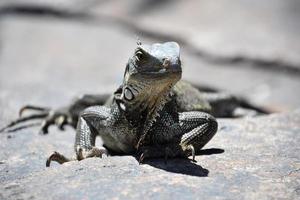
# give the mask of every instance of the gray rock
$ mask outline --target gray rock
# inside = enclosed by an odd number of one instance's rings
[[[45,10],[50,14],[58,10],[58,14],[69,13],[74,17],[78,14],[84,14],[98,17],[98,21],[105,21],[116,24],[121,25],[122,28],[133,29],[143,37],[151,35],[156,39],[165,38],[171,38],[182,41],[197,53],[205,57],[207,56],[211,59],[234,61],[252,62],[274,68],[274,66],[286,68],[292,71],[300,72],[300,61],[299,57],[300,49],[298,44],[299,42],[300,27],[298,22],[300,17],[299,13],[300,5],[299,1],[295,0],[268,0],[262,2],[258,0],[247,0],[239,1],[225,0],[214,2],[208,0],[180,1],[171,1],[167,0],[155,1],[151,0],[139,1],[135,0],[123,1],[112,1],[78,0],[74,1],[66,0],[54,0],[56,1],[45,0],[41,1],[37,0],[5,0],[0,2],[0,9],[22,7],[30,10],[30,8],[41,8]]]
[[[66,104],[75,96],[85,93],[94,93],[113,92],[121,82],[125,63],[135,47],[135,38],[133,32],[122,32],[119,26],[107,23],[95,23],[87,21],[66,20],[23,16],[11,16],[0,20],[1,57],[0,62],[0,84],[1,94],[0,103],[5,107],[9,107],[12,111],[4,110],[3,116],[12,116],[25,102],[56,107]],[[184,69],[183,78],[196,83],[221,89],[244,96],[256,104],[268,107],[276,111],[291,110],[300,106],[299,93],[295,92],[300,86],[300,80],[297,74],[291,75],[284,73],[249,67],[249,64],[240,64],[239,67],[228,64],[216,64],[205,61],[193,54],[183,46],[181,55]],[[157,41],[148,38],[145,42],[152,43]],[[28,95],[34,91],[36,95]]]
[[[97,1],[91,0],[1,0],[0,5],[0,9],[7,8],[19,8],[21,7],[30,9],[31,8],[48,8],[60,10],[73,12],[78,11],[82,11],[90,6],[94,5]]]
[[[109,16],[123,20],[126,19],[140,29],[158,36],[165,35],[173,38],[177,38],[184,41],[195,50],[202,54],[211,56],[217,58],[242,59],[259,63],[264,62],[272,64],[285,65],[295,68],[300,69],[300,60],[298,55],[300,54],[299,40],[300,28],[299,22],[300,16],[300,3],[296,0],[289,0],[285,1],[277,0],[269,0],[265,1],[253,0],[234,1],[230,0],[224,0],[215,2],[210,0],[178,1],[132,1],[113,1],[104,5],[91,7],[91,12],[101,17],[105,16]]]
[[[251,58],[274,59],[277,51],[281,59],[290,64],[298,63],[298,57],[293,55],[298,53],[298,27],[295,21],[297,14],[289,10],[298,9],[297,2],[279,3],[261,2],[269,12],[263,13],[254,1],[249,2],[245,1],[231,3],[224,1],[217,5],[207,1],[163,1],[159,3],[150,0],[142,2],[130,1],[109,1],[88,9],[75,1],[59,1],[65,3],[60,5],[49,1],[1,1],[0,7],[14,4],[40,5],[71,12],[83,11],[97,17],[85,19],[76,19],[51,17],[9,15],[0,19],[0,127],[16,117],[17,110],[26,103],[56,107],[66,105],[76,94],[113,92],[121,81],[125,64],[135,46],[134,32],[140,30],[142,34],[146,30],[156,34],[145,37],[141,35],[142,41],[151,43],[170,38],[158,38],[157,35],[167,33],[186,40],[181,52],[184,68],[183,77],[196,83],[219,88],[245,96],[250,100],[258,104],[280,110],[292,110],[300,105],[298,92],[300,85],[299,74],[292,74],[256,68],[256,63],[240,63],[233,67],[230,63],[216,63],[205,60],[200,56],[190,51],[189,44],[212,54],[228,56],[243,55]],[[299,154],[300,111],[262,117],[233,120],[219,119],[220,127],[217,135],[196,158],[197,163],[181,159],[168,160],[167,164],[161,159],[148,160],[145,164],[139,165],[133,156],[118,156],[101,159],[95,158],[59,165],[54,163],[50,168],[45,168],[45,159],[55,150],[71,157],[73,153],[74,131],[69,127],[64,133],[51,126],[50,135],[40,136],[37,128],[33,128],[0,135],[0,199],[84,199],[129,198],[138,199],[142,198],[211,199],[298,199],[300,194],[299,183]],[[204,5],[202,12],[195,11],[196,7]],[[248,25],[242,27],[243,19],[247,19]],[[219,18],[230,13],[231,18]],[[261,16],[262,22],[257,21],[257,16]],[[248,13],[257,13],[253,17]],[[177,13],[174,8],[181,8]],[[208,31],[216,33],[211,36]]]
[[[17,108],[26,102],[41,104],[52,106],[60,106],[70,101],[73,97],[86,93],[96,93],[111,92],[115,90],[121,82],[126,62],[136,45],[134,36],[121,33],[116,29],[110,29],[108,25],[103,27],[75,21],[67,21],[50,18],[26,17],[11,16],[0,21],[1,56],[0,63],[0,96],[2,97],[0,101],[4,107]],[[12,113],[16,113],[15,109]]]
[[[161,159],[148,160],[145,164],[139,165],[135,158],[131,156],[121,156],[107,157],[102,159],[96,158],[87,159],[79,162],[75,161],[60,165],[53,165],[49,168],[45,168],[44,163],[46,155],[50,153],[50,149],[68,153],[72,145],[71,131],[64,133],[55,132],[45,136],[37,136],[34,130],[12,134],[12,138],[1,137],[1,147],[2,151],[0,169],[0,178],[1,182],[0,191],[1,199],[105,199],[109,198],[128,199],[152,198],[157,199],[165,198],[192,199],[198,198],[209,199],[215,198],[222,199],[296,199],[300,197],[299,189],[300,167],[299,162],[300,156],[299,152],[300,110],[292,113],[237,120],[219,120],[220,124],[219,131],[216,136],[204,149],[200,155],[196,156],[197,164],[183,159],[171,159],[166,163]]]

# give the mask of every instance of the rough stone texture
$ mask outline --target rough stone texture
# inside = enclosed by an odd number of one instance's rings
[[[209,1],[116,1],[67,1],[10,0],[0,2],[0,128],[16,117],[18,109],[26,103],[56,107],[65,105],[78,94],[112,92],[120,84],[127,59],[135,47],[135,32],[139,35],[143,42],[151,43],[177,39],[182,47],[183,77],[197,84],[223,89],[243,96],[256,104],[280,111],[284,110],[290,113],[238,120],[220,119],[220,131],[197,158],[197,164],[179,159],[169,160],[166,166],[163,160],[152,160],[140,166],[132,156],[112,157],[101,159],[88,159],[81,162],[73,162],[62,165],[55,164],[50,168],[45,168],[45,159],[55,150],[73,156],[74,129],[69,128],[64,133],[51,126],[50,135],[40,136],[35,128],[0,135],[0,199],[54,199],[137,198],[165,198],[188,199],[192,198],[243,199],[298,199],[300,194],[299,181],[299,155],[300,111],[293,111],[300,106],[300,73],[289,70],[284,71],[286,66],[299,68],[299,23],[297,10],[299,6],[297,1],[221,1],[217,3]],[[247,59],[240,62],[214,62],[208,59],[209,55],[215,57],[225,56],[229,60],[235,57],[242,56]],[[24,14],[17,11],[3,12],[7,6],[17,6],[25,6],[27,10]],[[52,14],[48,16],[38,12],[30,16],[32,5]],[[285,65],[275,62],[268,65],[257,62],[256,58],[267,61],[277,60],[284,61]],[[77,13],[85,13],[89,17],[76,17]],[[74,15],[58,15],[65,12],[73,13]]]
[[[252,118],[240,120],[219,120],[220,128],[217,135],[196,158],[197,164],[186,160],[179,159],[169,160],[166,165],[163,160],[158,159],[149,161],[141,165],[131,156],[95,158],[67,163],[61,166],[53,165],[49,168],[45,168],[44,163],[46,155],[54,149],[69,153],[72,146],[73,135],[70,130],[66,133],[57,132],[44,136],[37,136],[34,130],[28,130],[15,134],[11,134],[12,138],[1,138],[1,153],[0,178],[1,183],[0,190],[2,199],[87,199],[128,198],[137,199],[144,198],[193,199],[197,198],[238,199],[297,199],[300,195],[299,181],[300,175],[300,157],[299,153],[300,131],[300,111],[288,114],[274,115],[267,117]]]

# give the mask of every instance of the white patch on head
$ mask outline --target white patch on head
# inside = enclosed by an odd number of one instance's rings
[[[119,104],[121,109],[124,111],[126,111],[126,106],[122,103]]]

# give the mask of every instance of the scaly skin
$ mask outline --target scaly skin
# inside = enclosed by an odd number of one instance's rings
[[[95,106],[87,108],[81,113],[78,121],[76,134],[75,149],[78,159],[102,155],[98,152],[110,152],[122,154],[133,154],[138,151],[140,155],[140,161],[149,157],[158,157],[167,156],[169,157],[194,155],[199,150],[213,137],[217,130],[217,123],[214,117],[206,113],[197,111],[183,112],[178,112],[178,108],[175,97],[181,95],[172,88],[181,79],[181,64],[179,56],[179,47],[177,43],[173,42],[169,42],[164,44],[142,45],[138,46],[134,54],[129,60],[125,72],[122,86],[115,92],[112,100],[104,106]],[[96,149],[95,144],[95,138],[98,134],[102,138],[104,149]],[[50,159],[61,163],[69,160],[61,158],[60,154],[55,153],[55,157]]]
[[[133,154],[138,153],[140,163],[146,158],[155,157],[186,157],[192,155],[194,160],[195,154],[215,135],[218,126],[216,120],[209,112],[217,116],[235,116],[236,110],[243,110],[242,115],[255,114],[261,111],[250,106],[241,107],[241,105],[249,105],[242,100],[227,94],[200,92],[197,88],[186,82],[180,81],[182,72],[181,66],[179,45],[173,41],[161,44],[145,45],[139,44],[126,66],[123,83],[112,96],[106,95],[86,95],[76,100],[69,106],[55,111],[45,108],[33,106],[26,106],[20,110],[20,114],[27,110],[35,110],[40,113],[27,117],[23,117],[13,122],[4,129],[10,128],[21,122],[35,118],[44,118],[41,130],[44,134],[48,132],[48,127],[52,124],[56,124],[62,129],[67,124],[77,127],[75,145],[76,159],[80,160],[90,157],[102,157],[102,154]],[[55,151],[47,161],[46,166],[49,166],[51,161],[62,163],[72,160]],[[104,143],[102,148],[95,147],[95,139],[98,134]]]

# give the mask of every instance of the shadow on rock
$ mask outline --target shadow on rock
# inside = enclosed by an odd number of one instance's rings
[[[167,163],[162,159],[151,160],[145,161],[145,164],[148,164],[154,167],[170,172],[182,174],[193,176],[204,177],[208,176],[209,170],[206,169],[195,163],[190,160],[186,159],[182,159],[176,158],[178,159],[171,159],[167,161]]]
[[[182,174],[193,176],[203,177],[207,177],[209,173],[209,170],[204,168],[198,164],[192,161],[193,160],[179,158],[176,158],[167,160],[161,159],[150,159],[145,161],[144,164],[148,164],[154,167],[170,172]],[[197,155],[206,155],[219,154],[224,152],[224,149],[212,148],[210,149],[204,149],[198,152]]]
[[[219,154],[224,153],[224,149],[215,148],[211,148],[209,149],[203,149],[198,152],[197,155],[208,155]]]

